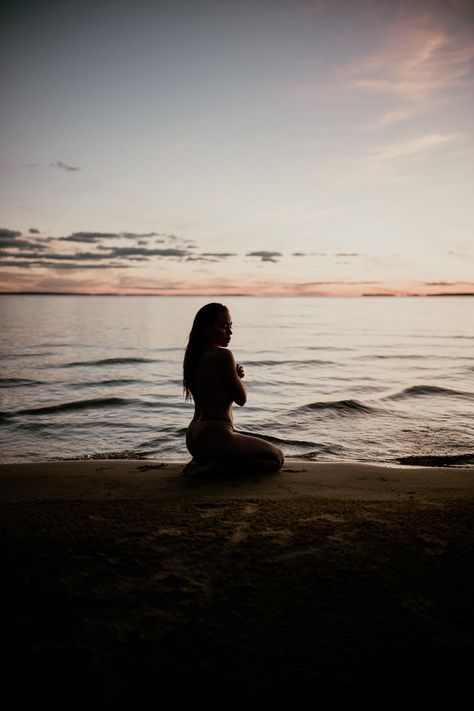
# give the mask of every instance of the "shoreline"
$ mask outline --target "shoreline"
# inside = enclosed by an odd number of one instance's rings
[[[198,479],[181,476],[182,463],[147,460],[73,460],[69,461],[0,465],[0,517],[3,583],[1,626],[7,658],[0,698],[11,703],[48,701],[49,707],[147,708],[165,698],[216,708],[226,702],[260,704],[277,700],[293,704],[306,693],[321,708],[416,708],[444,704],[447,708],[468,709],[472,701],[471,661],[474,644],[474,588],[473,551],[474,468],[393,467],[352,463],[314,463],[292,460],[276,475]]]
[[[181,474],[184,463],[158,460],[128,459],[73,459],[69,460],[23,463],[0,464],[0,500],[18,500],[58,498],[81,499],[141,498],[152,495],[163,499],[180,498],[187,500],[196,496],[251,498],[253,496],[278,499],[305,496],[333,499],[376,500],[385,501],[411,498],[450,499],[474,496],[474,466],[442,467],[368,464],[357,462],[309,462],[302,460],[288,460],[279,472],[267,475],[186,477]]]

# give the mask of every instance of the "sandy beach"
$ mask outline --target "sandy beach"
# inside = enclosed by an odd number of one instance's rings
[[[473,599],[474,590],[473,535],[474,468],[412,468],[343,463],[289,462],[279,474],[244,478],[186,478],[181,475],[181,465],[151,460],[89,460],[1,465],[0,470],[2,573],[2,637],[7,655],[2,686],[2,699],[10,704],[47,702],[58,706],[116,708],[118,704],[141,708],[165,698],[221,707],[243,702],[262,705],[270,700],[299,704],[307,695],[317,708],[328,708],[342,702],[344,708],[408,708],[436,702],[450,708],[467,708],[472,701]]]

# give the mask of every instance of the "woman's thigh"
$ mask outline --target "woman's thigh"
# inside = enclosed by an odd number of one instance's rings
[[[229,459],[238,460],[263,459],[279,459],[281,455],[280,450],[268,442],[258,437],[236,433],[227,423],[215,421],[208,421],[200,423],[196,423],[193,428],[191,453],[198,460],[204,461],[223,460]]]
[[[245,435],[233,433],[231,441],[229,441],[226,454],[231,457],[243,460],[256,459],[278,459],[280,455],[280,450],[270,443],[265,440],[255,436]]]
[[[186,440],[187,448],[195,459],[202,462],[208,462],[214,460],[220,456],[219,452],[224,451],[228,448],[233,432],[232,426],[227,422],[215,420],[196,421],[188,428]]]

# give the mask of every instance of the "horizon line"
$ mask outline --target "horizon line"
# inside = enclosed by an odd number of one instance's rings
[[[415,297],[417,298],[424,297],[474,297],[474,292],[446,292],[424,293],[373,293],[351,294],[306,294],[302,293],[278,294],[260,294],[236,292],[234,293],[225,293],[217,292],[209,294],[195,293],[147,293],[125,292],[99,292],[23,291],[0,291],[0,296],[17,295],[40,296],[86,296],[143,297],[207,297],[220,296],[218,297],[273,298],[297,298],[301,297],[322,298],[407,298]]]

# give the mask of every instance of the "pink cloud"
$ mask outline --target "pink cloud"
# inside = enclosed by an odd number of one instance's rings
[[[192,295],[213,297],[237,294],[255,296],[344,296],[381,295],[394,296],[425,295],[445,293],[474,293],[474,282],[450,281],[402,281],[394,280],[372,281],[343,280],[304,282],[287,279],[264,279],[258,280],[248,277],[237,279],[214,278],[202,280],[176,280],[164,278],[138,278],[124,277],[98,281],[93,279],[50,277],[32,270],[27,274],[4,275],[0,280],[0,291],[46,291],[71,294],[80,293],[99,294],[103,293],[157,295]]]
[[[447,144],[457,143],[463,140],[463,135],[459,133],[447,134],[431,133],[417,136],[373,148],[370,153],[370,159],[377,161],[407,157],[422,154],[438,148]]]
[[[468,85],[474,57],[474,42],[469,38],[449,34],[427,14],[397,22],[380,35],[380,40],[372,52],[354,60],[340,70],[339,78],[342,83],[368,93],[386,94],[397,103],[378,118],[379,126],[403,121],[430,108],[431,103],[445,93]]]

